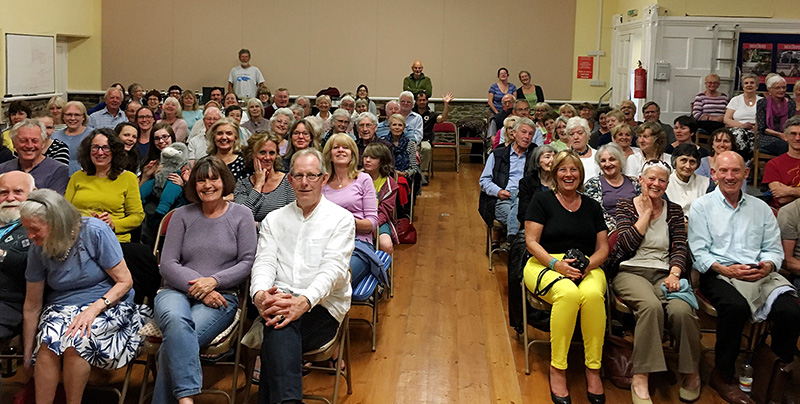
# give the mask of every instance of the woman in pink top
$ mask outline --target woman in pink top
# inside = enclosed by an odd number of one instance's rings
[[[335,134],[326,143],[323,154],[330,176],[328,182],[322,189],[324,197],[351,212],[354,216],[356,227],[356,250],[370,251],[374,252],[373,235],[378,223],[378,211],[377,198],[372,179],[368,174],[358,171],[357,167],[359,159],[357,146],[350,136],[346,134]],[[355,286],[369,273],[369,261],[361,254],[353,253],[350,264],[352,273],[351,283]]]

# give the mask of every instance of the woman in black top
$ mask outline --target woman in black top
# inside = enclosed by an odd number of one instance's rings
[[[605,304],[606,280],[604,272],[599,267],[606,259],[609,251],[607,229],[600,204],[582,193],[584,180],[584,171],[579,155],[565,150],[556,154],[552,169],[555,174],[554,191],[537,193],[529,205],[525,224],[526,246],[535,259],[529,261],[524,271],[525,286],[552,305],[550,321],[551,335],[551,361],[550,370],[551,396],[554,403],[570,403],[566,378],[567,356],[578,313],[581,312],[581,329],[584,341],[588,402],[593,403],[604,403],[605,399],[602,382],[599,373],[605,329]],[[564,253],[573,248],[577,248],[587,257],[589,262],[584,272],[574,267],[575,259],[563,259]]]

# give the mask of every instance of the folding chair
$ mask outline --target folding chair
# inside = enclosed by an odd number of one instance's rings
[[[356,306],[365,306],[370,308],[372,312],[372,319],[351,318],[350,321],[366,323],[370,327],[372,335],[372,351],[376,351],[376,340],[378,316],[378,303],[380,298],[379,281],[371,274],[369,274],[352,290],[351,305]],[[390,265],[391,256],[383,251],[376,251],[376,254],[382,262],[383,266],[381,270],[386,271]]]
[[[244,332],[244,323],[246,319],[247,305],[247,294],[249,290],[249,280],[239,290],[239,306],[235,315],[233,322],[208,345],[200,348],[200,356],[218,357],[227,353],[232,349],[234,350],[234,361],[219,361],[212,364],[202,365],[203,366],[232,365],[233,371],[230,391],[215,389],[202,389],[203,394],[217,394],[225,396],[230,404],[235,404],[238,385],[239,370],[244,368],[241,363],[241,356],[242,346],[240,342]],[[144,346],[144,351],[147,356],[138,403],[143,404],[148,393],[147,388],[150,370],[156,375],[156,356],[161,345],[163,336],[154,322],[145,326],[154,330],[153,335],[147,336]]]
[[[495,219],[493,222],[492,226],[487,226],[487,253],[489,261],[489,272],[493,271],[493,256],[503,251],[499,244],[495,245],[492,239],[492,232],[495,228],[499,232],[505,233],[505,226],[501,223]]]
[[[759,176],[761,170],[762,173],[768,161],[776,157],[776,156],[771,154],[765,153],[759,151],[759,136],[758,131],[755,131],[754,137],[753,154],[753,162],[752,166],[753,178],[753,185],[758,188],[760,183],[761,178]]]
[[[485,139],[479,135],[475,136],[463,137],[459,135],[458,139],[459,141],[459,147],[465,145],[470,147],[470,152],[465,154],[459,153],[459,158],[466,156],[480,156],[482,160],[482,165],[485,165],[487,152],[487,143]],[[471,152],[473,144],[480,144],[480,154],[473,153]],[[484,131],[480,131],[479,134],[482,132]],[[484,120],[484,124],[486,123]]]
[[[433,178],[435,160],[433,159],[434,153],[436,149],[452,149],[454,152],[454,159],[456,172],[459,172],[460,155],[459,144],[459,134],[457,126],[451,122],[434,123],[434,133],[432,145],[430,170],[429,175]]]
[[[531,339],[528,334],[528,314],[527,303],[534,309],[548,312],[552,309],[552,305],[543,300],[539,297],[535,296],[526,286],[523,275],[523,279],[521,283],[522,293],[523,321],[523,341],[525,353],[525,374],[530,375],[530,366],[529,353],[532,346],[536,344],[550,344],[550,339]],[[532,323],[533,326],[545,332],[549,332],[549,324],[539,323]]]
[[[340,377],[344,377],[346,382],[348,395],[352,394],[350,351],[349,318],[349,313],[344,319],[340,325],[336,337],[318,349],[303,354],[303,359],[304,363],[308,362],[315,363],[327,361],[333,359],[333,366],[329,367],[312,365],[303,367],[307,370],[317,371],[334,372],[335,374],[333,397],[332,401],[325,397],[318,395],[303,395],[303,399],[320,401],[330,404],[336,404],[338,400]],[[342,362],[346,367],[343,371],[342,367]],[[337,358],[332,359],[335,353]]]

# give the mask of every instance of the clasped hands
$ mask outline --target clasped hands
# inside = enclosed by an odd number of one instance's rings
[[[773,263],[769,261],[760,261],[757,265],[741,264],[733,264],[728,266],[720,265],[715,270],[719,273],[730,278],[753,282],[763,278],[773,271],[775,267]]]
[[[273,326],[276,330],[284,327],[301,316],[310,309],[308,301],[304,296],[295,296],[290,293],[280,291],[274,286],[269,289],[258,291],[254,296],[254,304],[258,310],[259,314],[265,321],[265,326]]]
[[[212,277],[204,277],[188,281],[189,286],[188,295],[209,307],[214,308],[218,308],[222,306],[228,307],[227,301],[221,293],[214,290],[218,285],[217,281]]]

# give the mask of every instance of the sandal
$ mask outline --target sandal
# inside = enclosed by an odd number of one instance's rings
[[[257,357],[256,363],[254,367],[253,373],[251,377],[251,383],[254,385],[258,386],[260,382],[260,370],[261,366],[260,357]]]

